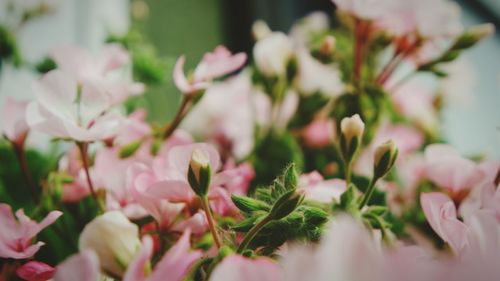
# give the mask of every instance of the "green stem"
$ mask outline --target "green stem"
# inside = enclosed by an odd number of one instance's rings
[[[205,196],[199,199],[201,199],[202,208],[204,209],[207,219],[210,231],[213,237],[213,239],[218,249],[219,248],[221,247],[221,244],[219,236],[217,232],[214,220],[209,204],[208,198],[205,194]]]
[[[349,162],[345,162],[345,176],[346,186],[348,187],[351,182],[351,177],[352,161]]]
[[[236,252],[241,254],[245,249],[246,249],[248,245],[253,239],[258,232],[268,223],[272,220],[269,214],[267,216],[263,218],[260,222],[253,226],[251,230],[247,233],[242,242],[239,246]]]
[[[369,201],[372,195],[374,190],[375,184],[378,179],[372,178],[367,189],[359,206],[360,211]]]

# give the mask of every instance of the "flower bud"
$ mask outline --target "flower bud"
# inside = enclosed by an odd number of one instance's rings
[[[306,193],[302,190],[292,190],[283,194],[274,204],[269,214],[272,220],[278,220],[283,218],[287,216],[295,210],[303,201]]]
[[[293,44],[289,37],[283,33],[279,32],[273,32],[257,42],[254,47],[253,51],[253,55],[257,69],[264,75],[269,77],[284,76],[287,74],[287,67],[293,55]]]
[[[119,211],[110,211],[96,218],[86,225],[81,234],[79,244],[80,250],[89,249],[94,250],[99,258],[102,270],[107,273],[114,276],[122,276],[140,248],[141,243],[139,239],[139,231],[137,225],[132,223]]]
[[[271,29],[269,27],[265,21],[261,20],[258,20],[254,22],[252,26],[252,33],[255,40],[261,40],[272,33]]]
[[[388,173],[393,166],[397,157],[398,150],[393,140],[391,139],[378,146],[375,151],[374,158],[374,179],[378,179],[382,177],[387,173]]]
[[[330,55],[333,51],[335,47],[336,40],[334,36],[329,35],[324,38],[320,48],[319,51],[322,55]]]
[[[460,50],[472,47],[474,45],[481,40],[494,34],[495,29],[493,24],[482,24],[469,28],[459,36],[454,44],[451,49],[456,50]]]
[[[206,195],[210,184],[211,176],[211,170],[210,166],[209,157],[205,151],[199,149],[195,149],[192,154],[190,164],[189,162],[188,176],[188,180],[192,189],[197,195],[202,197]]]
[[[343,118],[341,122],[341,128],[340,149],[344,159],[348,163],[351,161],[357,151],[362,139],[363,134],[365,125],[358,114],[348,117]]]

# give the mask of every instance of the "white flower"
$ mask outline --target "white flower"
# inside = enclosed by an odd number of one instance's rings
[[[96,218],[85,226],[81,234],[79,244],[80,250],[90,249],[96,252],[101,264],[103,270],[117,276],[122,276],[126,270],[128,265],[133,259],[140,248],[141,243],[139,239],[139,230],[137,226],[129,221],[120,211],[110,211]]]
[[[274,32],[272,33],[256,43],[253,50],[253,54],[256,65],[259,71],[266,76],[281,76],[286,74],[286,68],[293,54],[293,47],[292,42],[288,36],[281,32]]]

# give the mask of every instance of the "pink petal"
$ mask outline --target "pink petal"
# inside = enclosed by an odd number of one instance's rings
[[[99,280],[100,276],[100,269],[99,260],[95,252],[88,250],[84,250],[78,254],[74,255],[67,259],[61,264],[57,266],[56,271],[54,278],[55,281],[94,281]]]
[[[163,257],[157,264],[152,274],[148,280],[151,281],[161,281],[165,280],[165,276],[169,276],[169,281],[181,281],[195,261],[202,257],[202,252],[198,250],[194,251],[190,251],[190,239],[191,233],[188,229],[177,242]]]
[[[247,281],[252,281],[256,280],[263,281],[274,281],[283,280],[283,275],[280,267],[269,258],[260,257],[255,259],[251,259],[236,255],[232,255],[225,258],[213,271],[211,277],[210,281],[230,281],[234,280]]]
[[[28,105],[28,101],[19,101],[10,97],[7,97],[3,106],[2,110],[0,114],[1,122],[0,134],[3,133],[10,141],[15,142],[22,142],[28,132],[29,128],[26,119],[26,110]]]
[[[185,56],[181,56],[177,61],[174,67],[173,76],[173,80],[176,86],[181,92],[185,93],[189,93],[193,92],[193,88],[192,87],[185,76],[183,68],[185,63]]]
[[[142,245],[140,250],[136,257],[131,262],[128,267],[124,277],[122,281],[141,281],[146,280],[146,267],[151,258],[153,254],[153,239],[149,236],[144,236],[142,240]]]
[[[30,261],[17,269],[16,272],[18,276],[25,280],[30,281],[43,281],[48,280],[52,278],[55,272],[55,268],[52,267],[44,263],[35,261]]]

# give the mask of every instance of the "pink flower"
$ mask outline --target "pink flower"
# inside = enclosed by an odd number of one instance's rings
[[[433,183],[447,191],[456,202],[460,202],[465,197],[466,197],[470,190],[484,181],[485,174],[475,162],[461,156],[455,149],[448,145],[438,144],[428,145],[425,151],[426,169],[427,176]]]
[[[310,173],[301,175],[299,181],[299,188],[304,190],[305,192],[306,199],[314,200],[323,203],[330,203],[334,200],[339,201],[341,194],[345,192],[346,188],[346,184],[344,180],[336,179],[324,180],[324,179],[319,172],[315,171]]]
[[[391,0],[332,0],[339,10],[346,12],[355,16],[358,18],[366,20],[372,20],[380,18],[384,16],[388,16],[394,8],[395,1]]]
[[[174,82],[178,89],[185,94],[191,94],[199,90],[206,89],[210,84],[212,79],[229,74],[242,67],[246,60],[246,54],[240,53],[232,55],[230,51],[223,46],[219,46],[211,53],[206,53],[203,58],[194,71],[192,78],[188,80],[183,72],[183,68],[185,61],[185,57],[181,56],[178,60],[174,68],[173,77]]]
[[[252,85],[248,76],[244,74],[239,75],[211,85],[201,99],[185,118],[180,126],[198,138],[214,144],[222,155],[231,155],[239,160],[245,158],[252,150],[254,143],[254,131],[255,121],[253,105]],[[231,104],[231,107],[219,106],[222,104]]]
[[[335,122],[332,119],[320,118],[314,120],[308,125],[304,129],[303,133],[302,133],[304,141],[306,145],[312,148],[321,148],[332,144],[336,134]]]
[[[17,269],[15,273],[24,280],[31,281],[44,281],[48,280],[52,278],[55,272],[55,268],[52,267],[44,263],[35,261],[30,261]]]
[[[28,133],[29,129],[28,125],[26,121],[26,109],[28,105],[28,101],[18,101],[12,98],[7,97],[1,111],[1,123],[0,132],[11,142],[19,146],[23,145]]]
[[[116,113],[108,111],[111,105],[109,97],[105,95],[103,91],[94,84],[88,83],[84,83],[79,86],[76,80],[68,74],[59,70],[53,70],[43,76],[41,80],[37,81],[34,85],[34,90],[37,100],[29,105],[27,109],[27,122],[32,129],[40,131],[59,138],[66,138],[82,142],[88,142],[106,139],[115,135],[121,125],[122,117]]]
[[[427,220],[433,229],[444,241],[448,243],[455,253],[458,255],[464,250],[468,243],[467,239],[468,231],[468,227],[457,218],[457,210],[452,200],[445,194],[437,192],[431,193],[422,193],[420,199],[421,205]]]
[[[56,219],[62,215],[62,212],[58,211],[52,211],[39,223],[32,220],[25,215],[23,210],[19,209],[16,213],[17,220],[13,215],[11,207],[6,204],[0,204],[0,225],[2,225],[2,229],[0,232],[0,257],[3,258],[24,259],[32,257],[44,243],[43,242],[39,242],[33,245],[31,243],[32,239],[43,229],[53,223]]]
[[[90,192],[83,168],[80,153],[76,145],[72,145],[59,161],[58,166],[58,171],[65,174],[74,180],[70,183],[64,184],[62,191],[62,200],[65,202],[75,202],[80,200],[87,196]]]
[[[91,170],[95,186],[99,188],[103,188],[107,191],[106,198],[106,206],[108,210],[122,210],[125,215],[130,218],[137,219],[146,216],[146,212],[134,199],[131,193],[127,188],[126,183],[126,173],[128,168],[137,161],[135,157],[130,157],[122,159],[119,155],[119,150],[118,146],[113,148],[106,148],[99,151],[95,156],[94,165]]]
[[[212,273],[210,281],[229,281],[233,280],[250,281],[254,280],[265,281],[275,281],[284,280],[282,271],[278,264],[274,262],[270,259],[265,257],[260,257],[253,259],[248,258],[238,255],[232,255],[227,257],[216,267]]]
[[[64,262],[57,266],[56,271],[54,278],[55,281],[96,281],[101,277],[100,270],[99,260],[97,255],[94,251],[90,250],[84,250],[77,254],[72,256],[65,260]]]
[[[332,219],[322,239],[317,247],[313,247],[296,246],[291,248],[290,251],[282,255],[281,263],[285,273],[284,280],[298,281],[301,280],[314,280],[318,281],[337,280],[374,280],[378,281],[385,280],[383,277],[383,268],[384,256],[380,246],[380,242],[375,239],[362,224],[352,218],[345,215],[340,215]]]
[[[116,135],[114,139],[114,145],[126,145],[134,141],[140,140],[150,135],[151,135],[152,130],[149,124],[145,121],[147,112],[143,109],[138,109],[129,115],[124,121],[123,125]]]
[[[73,46],[67,46],[56,48],[51,52],[51,56],[57,64],[58,68],[70,74],[80,83],[85,83],[90,82],[98,86],[103,89],[106,95],[108,95],[112,104],[117,104],[122,102],[129,97],[141,94],[144,90],[144,86],[140,83],[134,83],[124,78],[123,75],[116,75],[119,70],[129,63],[130,59],[129,55],[126,50],[116,44],[109,44],[104,46],[98,55],[92,56],[87,50]]]
[[[140,252],[130,264],[126,273],[123,279],[125,281],[162,281],[168,276],[168,281],[179,281],[183,280],[194,262],[201,258],[202,252],[198,250],[194,251],[191,251],[190,240],[191,233],[188,229],[177,242],[169,250],[156,265],[151,274],[147,275],[145,270],[147,265],[153,254],[153,242],[150,236],[145,236],[142,241],[142,246]]]

